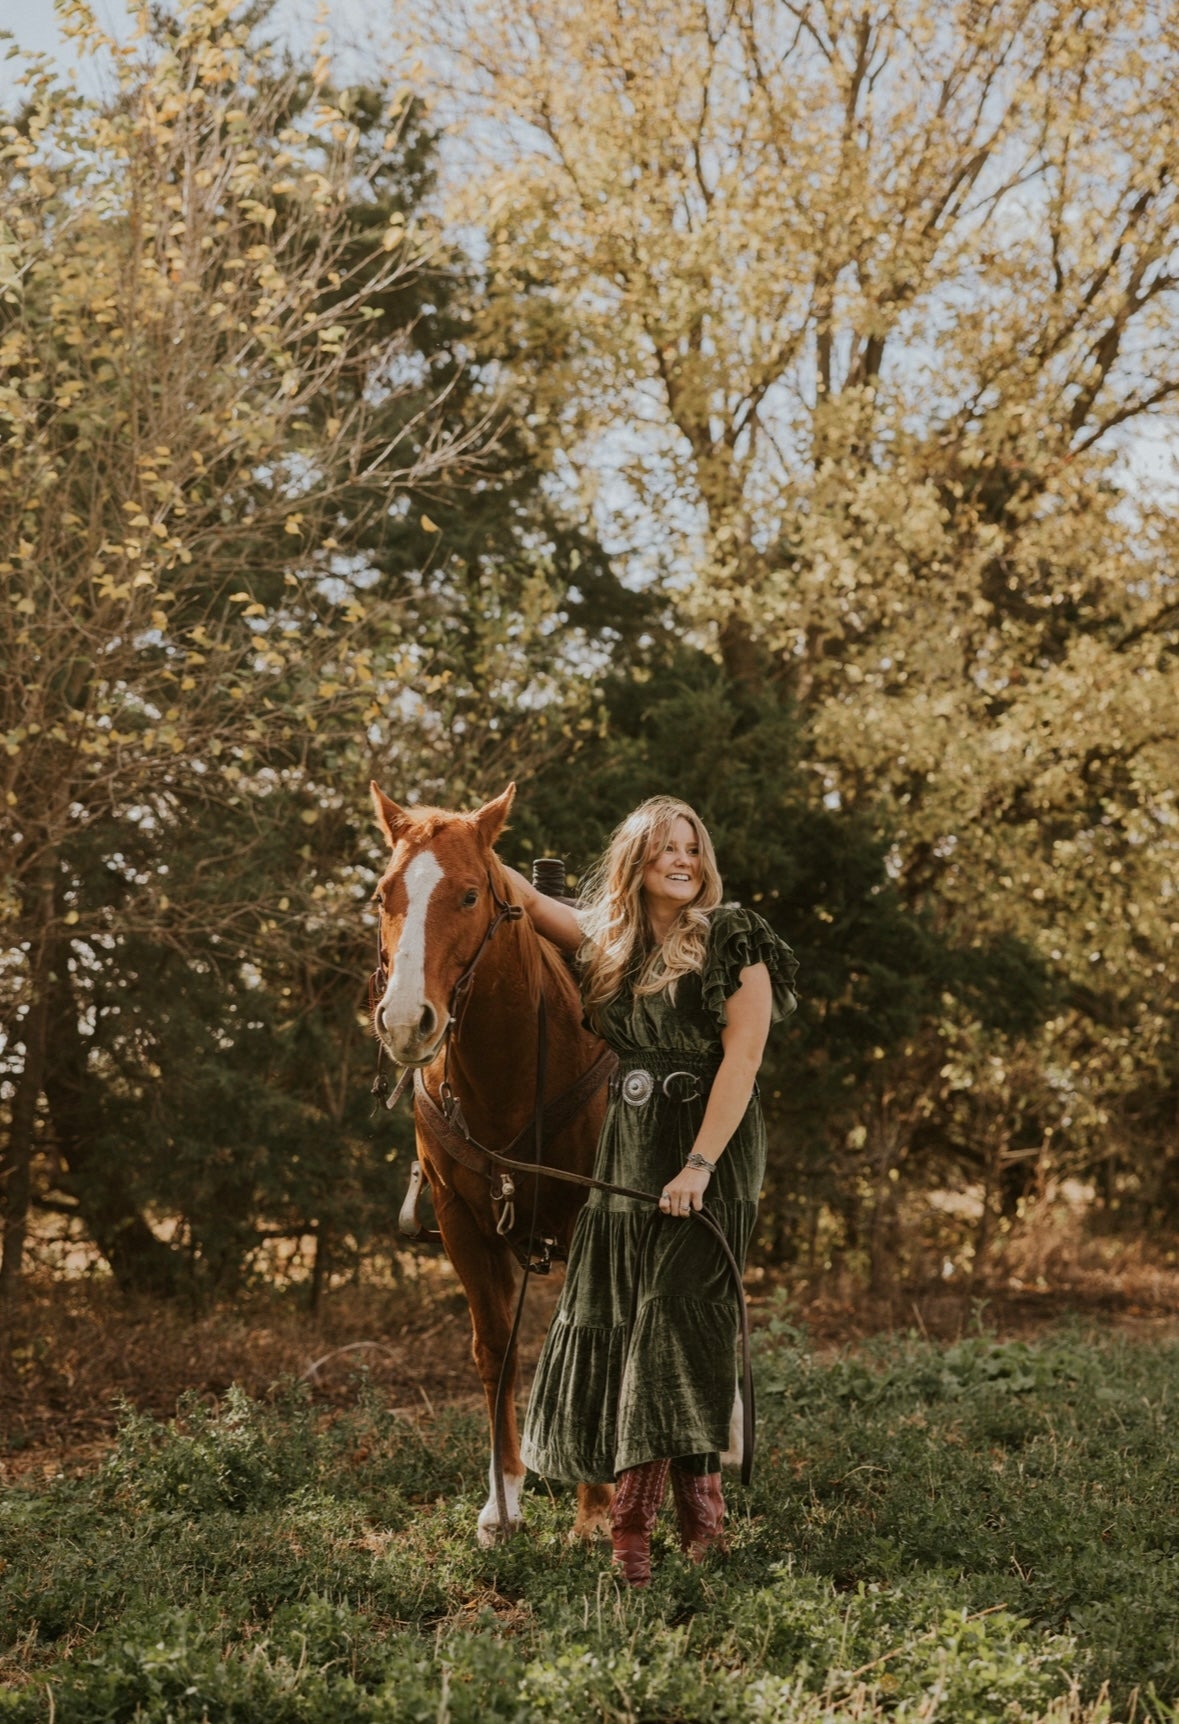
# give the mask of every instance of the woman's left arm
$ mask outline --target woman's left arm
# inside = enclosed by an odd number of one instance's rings
[[[726,1023],[720,1034],[724,1057],[712,1084],[704,1116],[692,1150],[714,1164],[719,1159],[744,1117],[755,1084],[771,1022],[772,994],[769,972],[765,963],[758,963],[741,970],[739,987],[725,1002]],[[711,1175],[707,1170],[686,1166],[665,1186],[660,1208],[672,1215],[686,1215],[689,1209],[701,1209]]]

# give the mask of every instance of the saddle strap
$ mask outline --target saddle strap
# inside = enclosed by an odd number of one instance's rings
[[[547,1178],[638,1200],[655,1208],[651,1221],[660,1219],[657,1194],[546,1165],[525,1162],[477,1144],[467,1135],[460,1135],[426,1091],[419,1072],[414,1094],[426,1095],[431,1108],[444,1127],[447,1148],[452,1140],[461,1146],[462,1153],[455,1158],[490,1178],[490,1172],[477,1158],[480,1154],[491,1164],[516,1172],[539,1175]],[[726,1262],[734,1288],[738,1306],[742,1353],[743,1447],[741,1478],[744,1485],[751,1483],[756,1439],[756,1417],[749,1317],[741,1270],[720,1225],[707,1208],[691,1212],[692,1219],[708,1228]],[[605,1066],[605,1055],[592,1070]],[[527,1272],[520,1292],[527,1288]]]
[[[461,1165],[490,1179],[492,1171],[487,1159],[497,1153],[475,1143],[463,1127],[460,1114],[450,1119],[426,1086],[423,1074],[419,1069],[414,1076],[414,1103],[431,1137]],[[586,1072],[554,1100],[544,1104],[544,1135],[546,1148],[611,1076],[617,1064],[617,1056],[607,1047]],[[498,1152],[504,1159],[513,1160],[529,1139],[535,1136],[535,1118],[529,1120],[503,1152]]]

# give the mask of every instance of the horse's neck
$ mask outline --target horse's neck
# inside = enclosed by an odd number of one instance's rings
[[[530,1104],[535,1092],[539,1001],[536,990],[531,984],[524,943],[531,933],[509,923],[496,934],[475,974],[468,999],[459,1010],[458,1025],[451,1052],[451,1066],[458,1081],[465,1105],[482,1103],[500,1111],[517,1099]],[[544,962],[538,953],[536,969],[546,1001],[548,1029],[560,1037],[556,997]]]

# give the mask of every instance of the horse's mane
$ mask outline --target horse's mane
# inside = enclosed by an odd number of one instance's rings
[[[537,1000],[546,981],[569,996],[576,992],[575,982],[561,952],[548,940],[539,935],[527,913],[516,925],[522,966],[528,990]],[[502,899],[514,903],[521,901],[519,893],[508,876],[500,858],[493,852],[491,856],[491,875],[494,888]]]

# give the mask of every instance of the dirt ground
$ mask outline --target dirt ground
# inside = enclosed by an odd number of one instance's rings
[[[216,1397],[236,1381],[253,1396],[265,1396],[280,1381],[302,1377],[325,1408],[352,1400],[358,1370],[364,1371],[398,1413],[429,1412],[444,1403],[479,1407],[482,1399],[472,1363],[466,1305],[453,1270],[441,1255],[405,1253],[383,1286],[333,1286],[315,1318],[308,1314],[303,1289],[263,1290],[226,1308],[195,1315],[175,1307],[126,1300],[106,1277],[32,1278],[0,1344],[0,1481],[87,1470],[98,1462],[112,1438],[122,1401],[162,1418],[171,1416],[182,1393]],[[1147,1340],[1179,1335],[1179,1272],[1167,1252],[1105,1246],[1072,1251],[1069,1261],[1040,1264],[1033,1283],[1007,1269],[982,1286],[971,1282],[898,1286],[875,1298],[848,1281],[828,1276],[813,1284],[753,1271],[747,1285],[753,1323],[786,1316],[824,1353],[885,1331],[908,1330],[930,1339],[949,1340],[983,1329],[1002,1337],[1031,1337],[1068,1316]],[[560,1270],[531,1281],[519,1346],[521,1387],[526,1389],[560,1288]]]

